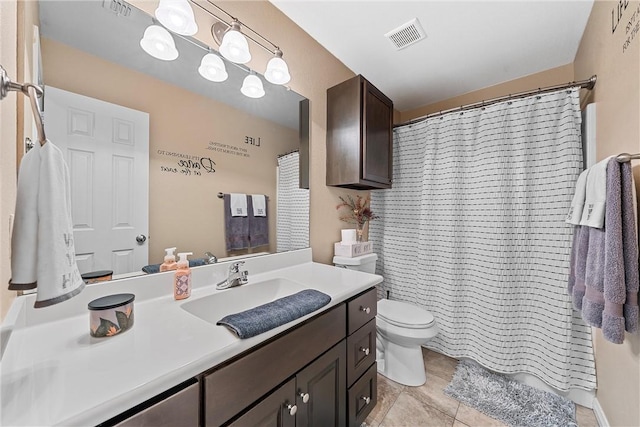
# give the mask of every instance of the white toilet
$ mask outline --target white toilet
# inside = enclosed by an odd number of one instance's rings
[[[379,373],[396,382],[410,386],[420,386],[426,382],[426,377],[421,345],[437,335],[438,329],[434,318],[431,313],[418,306],[404,302],[383,299],[378,301],[376,321],[377,335],[377,368]],[[351,258],[335,256],[333,260],[335,266],[371,273],[375,273],[377,254],[370,254]]]

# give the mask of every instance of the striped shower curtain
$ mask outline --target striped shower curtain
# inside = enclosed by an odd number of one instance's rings
[[[281,252],[309,247],[309,189],[299,189],[299,152],[293,152],[278,158],[277,182],[277,208],[276,231],[277,252]]]
[[[572,198],[575,182],[582,168],[579,95],[577,88],[495,104],[482,108],[449,114],[397,128],[394,133],[393,189],[373,192],[371,207],[383,219],[370,222],[370,238],[379,257],[377,273],[384,276],[383,291],[390,291],[391,298],[420,305],[433,314],[440,328],[439,335],[426,346],[455,358],[470,358],[496,372],[533,374],[558,390],[595,388],[595,370],[590,329],[573,310],[566,291],[572,230],[564,221]]]

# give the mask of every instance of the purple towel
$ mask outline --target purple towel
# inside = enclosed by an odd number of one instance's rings
[[[584,294],[581,305],[582,316],[589,325],[602,328],[605,339],[611,342],[621,344],[624,340],[625,329],[632,332],[638,329],[638,250],[633,207],[631,166],[627,163],[620,165],[615,159],[611,159],[607,166],[607,185],[604,230],[583,226],[578,231],[576,252],[573,264],[575,271],[573,280],[570,275],[569,287],[572,291],[576,308],[580,305],[575,299],[580,297],[580,286],[581,262],[586,251],[586,260],[584,272]],[[585,234],[589,236],[585,247]]]
[[[268,210],[268,206],[265,206],[265,216],[254,216],[252,197],[248,195],[247,210],[247,214],[249,222],[248,235],[249,233],[249,243],[252,248],[260,246],[269,245],[269,233]]]
[[[625,331],[632,333],[638,331],[638,319],[639,315],[638,298],[640,276],[639,263],[638,239],[634,206],[634,200],[633,195],[634,185],[632,168],[630,162],[626,162],[620,165],[621,171],[622,199],[622,233],[624,257],[625,281],[627,294],[623,309],[625,321]]]
[[[249,248],[249,221],[248,217],[234,217],[231,215],[230,204],[230,194],[224,194],[223,199],[225,234],[226,250],[229,251]],[[249,202],[248,207],[251,205]]]

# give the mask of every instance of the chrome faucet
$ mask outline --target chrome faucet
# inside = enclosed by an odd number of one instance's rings
[[[249,283],[248,282],[248,271],[246,270],[241,271],[240,268],[246,261],[240,261],[234,263],[229,266],[228,277],[216,285],[216,289],[225,289]]]
[[[216,256],[211,253],[211,252],[208,251],[203,254],[207,257],[206,259],[208,264],[213,264],[218,262],[218,260]]]

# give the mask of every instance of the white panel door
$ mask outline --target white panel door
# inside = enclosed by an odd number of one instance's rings
[[[138,271],[148,263],[148,224],[149,114],[59,89],[47,86],[45,90],[45,128],[48,139],[62,150],[69,166],[71,186],[72,214],[77,262],[81,273],[99,270],[111,270],[116,274]]]

